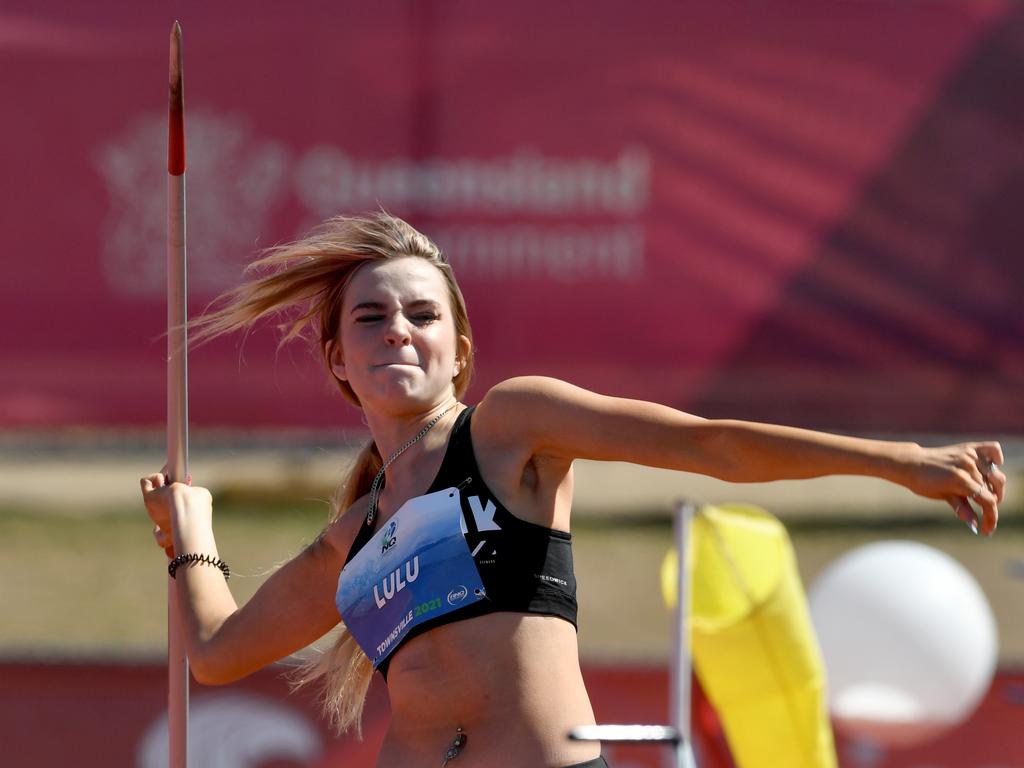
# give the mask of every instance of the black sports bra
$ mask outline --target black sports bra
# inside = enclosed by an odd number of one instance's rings
[[[557,616],[577,626],[576,582],[573,570],[571,534],[535,524],[516,517],[501,504],[483,481],[473,451],[470,426],[473,406],[463,410],[456,419],[441,466],[427,494],[456,486],[460,491],[466,542],[485,588],[486,598],[414,627],[378,666],[386,678],[388,664],[395,651],[414,636],[447,623],[496,612],[519,612]],[[346,565],[365,545],[374,533],[374,526],[363,523],[346,558]]]

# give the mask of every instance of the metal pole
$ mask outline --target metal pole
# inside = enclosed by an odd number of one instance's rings
[[[696,768],[691,739],[691,678],[692,672],[688,622],[690,607],[690,580],[687,576],[687,543],[694,510],[693,502],[683,501],[676,505],[673,517],[673,536],[678,565],[676,606],[673,618],[673,650],[670,667],[670,722],[680,737],[675,743],[673,751],[673,765],[677,768]]]
[[[188,481],[188,429],[187,316],[185,162],[184,119],[180,24],[175,21],[170,36],[168,152],[167,279],[167,473],[171,481]],[[168,576],[168,706],[169,768],[186,768],[188,761],[188,710],[189,678],[188,663],[182,633],[175,582]]]
[[[571,740],[599,741],[603,743],[668,744],[673,747],[667,763],[674,768],[697,768],[691,740],[691,657],[688,622],[691,606],[690,580],[687,575],[687,543],[695,510],[692,501],[683,501],[676,504],[673,516],[673,536],[677,559],[676,605],[673,616],[672,629],[673,652],[670,661],[670,725],[591,725],[572,728],[568,735]]]

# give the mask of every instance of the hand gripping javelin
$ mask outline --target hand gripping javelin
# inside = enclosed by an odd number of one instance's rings
[[[188,421],[186,236],[184,111],[180,24],[176,20],[170,34],[168,153],[167,274],[167,471],[169,481],[188,481]],[[189,672],[173,579],[168,577],[168,704],[169,768],[187,767],[188,683]]]

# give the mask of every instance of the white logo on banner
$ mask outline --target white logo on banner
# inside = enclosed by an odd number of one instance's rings
[[[195,109],[187,117],[187,234],[190,290],[208,297],[238,282],[242,267],[255,249],[254,239],[265,227],[271,208],[287,194],[288,151],[283,144],[255,137],[244,119]],[[141,117],[97,152],[95,160],[110,195],[111,207],[101,229],[101,252],[107,281],[116,293],[129,296],[161,294],[166,290],[167,132],[166,115]]]
[[[238,282],[243,266],[262,245],[258,235],[267,230],[273,208],[292,196],[306,211],[301,229],[338,213],[374,210],[381,206],[400,215],[422,211],[461,218],[457,224],[447,221],[429,231],[462,277],[490,280],[520,278],[568,283],[586,280],[633,281],[643,278],[645,239],[642,217],[650,200],[651,173],[649,152],[640,145],[629,145],[612,158],[548,156],[530,147],[516,148],[507,155],[487,158],[457,157],[367,159],[350,156],[334,145],[316,145],[296,157],[283,143],[256,136],[245,119],[197,109],[187,116],[188,186],[187,190],[189,282],[193,295],[209,298]],[[166,285],[166,116],[153,114],[140,117],[96,153],[95,161],[107,187],[112,205],[99,233],[106,279],[116,294],[132,297],[163,294]]]
[[[271,700],[245,694],[217,694],[193,698],[189,706],[188,763],[191,768],[252,768],[274,759],[306,765],[321,757],[323,748],[320,734],[310,722],[294,710]],[[137,750],[137,768],[168,768],[168,722],[165,712],[150,724],[143,734]]]

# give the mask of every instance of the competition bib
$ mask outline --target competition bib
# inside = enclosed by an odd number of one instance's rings
[[[485,598],[484,587],[462,531],[463,526],[460,493],[455,487],[410,499],[383,526],[342,570],[336,595],[337,607],[348,629],[376,668],[415,626]]]

